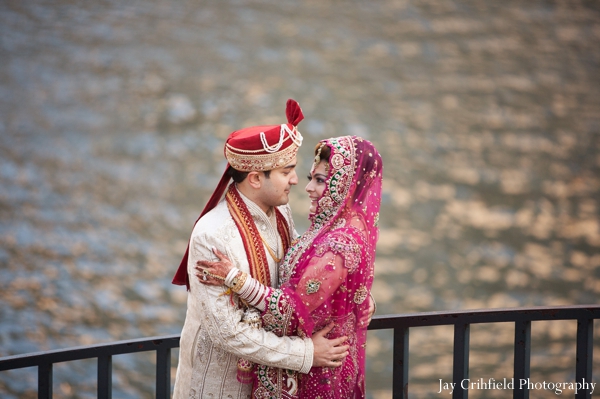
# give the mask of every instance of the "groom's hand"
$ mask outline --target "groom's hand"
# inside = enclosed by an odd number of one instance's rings
[[[370,293],[369,298],[368,318],[368,319],[366,323],[367,325],[371,323],[372,318],[376,311],[376,304],[374,299],[372,295]]]
[[[338,367],[342,365],[344,360],[348,354],[348,350],[349,346],[343,344],[347,340],[346,336],[333,339],[328,339],[324,336],[333,329],[335,323],[331,323],[321,330],[313,334],[312,337],[314,348],[313,363],[313,367]]]

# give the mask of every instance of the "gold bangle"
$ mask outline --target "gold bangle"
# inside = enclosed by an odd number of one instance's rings
[[[247,273],[243,272],[240,271],[234,278],[232,282],[231,288],[234,292],[238,293],[244,285],[247,279],[248,275]]]

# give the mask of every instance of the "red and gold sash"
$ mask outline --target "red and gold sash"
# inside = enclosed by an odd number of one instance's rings
[[[261,283],[266,286],[271,287],[271,281],[267,258],[263,241],[252,216],[236,187],[235,184],[231,184],[225,196],[229,211],[240,233],[243,242],[250,268],[250,275]],[[285,219],[278,209],[274,208],[276,215],[277,229],[283,244],[284,256],[288,249],[290,244],[290,237],[289,228]],[[244,359],[240,358],[237,363],[237,378],[239,382],[247,384],[253,382],[253,375],[252,371],[254,367],[253,363]]]
[[[244,245],[250,268],[250,275],[261,283],[266,286],[271,287],[271,281],[267,257],[262,239],[251,214],[236,188],[235,184],[231,184],[226,194],[227,205],[230,213],[240,233]],[[277,229],[283,244],[284,255],[287,251],[290,244],[290,234],[288,225],[284,217],[278,209],[274,208],[276,215]]]

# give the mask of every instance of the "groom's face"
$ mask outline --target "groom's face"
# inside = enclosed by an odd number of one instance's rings
[[[262,182],[260,190],[260,201],[268,207],[273,207],[283,205],[289,203],[289,194],[292,186],[298,184],[298,178],[295,170],[297,161],[295,156],[286,166],[271,170],[270,175],[268,178],[261,172],[261,180]]]

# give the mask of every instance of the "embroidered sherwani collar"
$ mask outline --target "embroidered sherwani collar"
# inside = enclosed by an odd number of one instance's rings
[[[273,208],[271,218],[266,214],[259,205],[255,203],[246,196],[238,189],[236,184],[237,193],[246,206],[254,222],[259,233],[262,237],[265,243],[278,258],[282,258],[285,253],[285,248],[277,227],[277,219],[275,210]],[[278,268],[279,264],[274,261],[271,256],[267,254],[267,262],[270,266],[269,267],[271,282],[271,286],[278,286],[279,275],[278,274]],[[265,248],[265,250],[268,254],[269,249]]]
[[[251,214],[260,233],[274,249],[276,242],[280,240],[277,230],[275,212],[273,209],[270,217],[262,210],[263,209],[247,197],[241,192],[236,183],[236,188],[238,188],[238,192]]]

